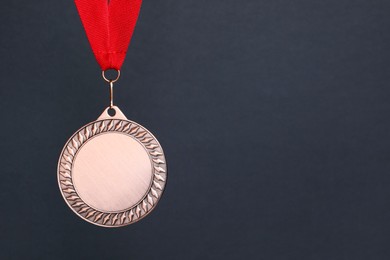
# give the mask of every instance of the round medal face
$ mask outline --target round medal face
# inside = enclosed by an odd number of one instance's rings
[[[107,108],[98,120],[88,124],[76,132],[67,142],[60,156],[58,167],[58,181],[61,192],[69,207],[78,215],[85,220],[96,225],[107,227],[118,227],[131,224],[141,219],[153,210],[161,196],[164,189],[167,177],[166,163],[162,148],[154,136],[146,129],[137,123],[127,120],[118,108],[114,107],[117,115],[110,117]]]

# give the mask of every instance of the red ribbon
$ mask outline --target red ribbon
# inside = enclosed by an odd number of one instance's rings
[[[102,70],[113,69],[119,70],[123,63],[138,17],[142,2],[142,0],[75,0],[76,5],[81,19],[94,54]]]

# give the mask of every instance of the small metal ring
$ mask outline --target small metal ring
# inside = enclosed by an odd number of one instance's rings
[[[105,76],[105,72],[108,70],[103,70],[102,72],[102,76],[105,81],[109,83],[115,83],[120,77],[120,70],[116,70],[117,74],[116,78],[114,79],[109,79]]]

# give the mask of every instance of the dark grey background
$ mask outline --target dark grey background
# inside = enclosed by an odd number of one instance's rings
[[[81,126],[97,118],[108,103],[108,89],[102,80],[72,0],[20,1],[3,2],[0,9],[1,40],[0,45],[1,141],[0,196],[0,259],[316,259],[389,259],[390,181],[390,2],[386,0],[292,0],[215,0],[145,1],[116,92],[117,103],[129,118],[142,124],[156,134],[165,150],[169,166],[169,181],[164,197],[152,215],[135,225],[115,230],[96,227],[81,220],[64,203],[57,186],[56,169],[59,154],[67,138]]]

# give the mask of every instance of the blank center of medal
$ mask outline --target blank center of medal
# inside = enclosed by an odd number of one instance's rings
[[[117,211],[124,210],[133,206],[142,199],[148,190],[152,179],[152,166],[147,152],[142,145],[132,138],[132,137],[117,133],[106,133],[93,138],[85,144],[79,151],[74,161],[73,168],[73,179],[74,185],[81,199],[89,205],[101,211]]]

